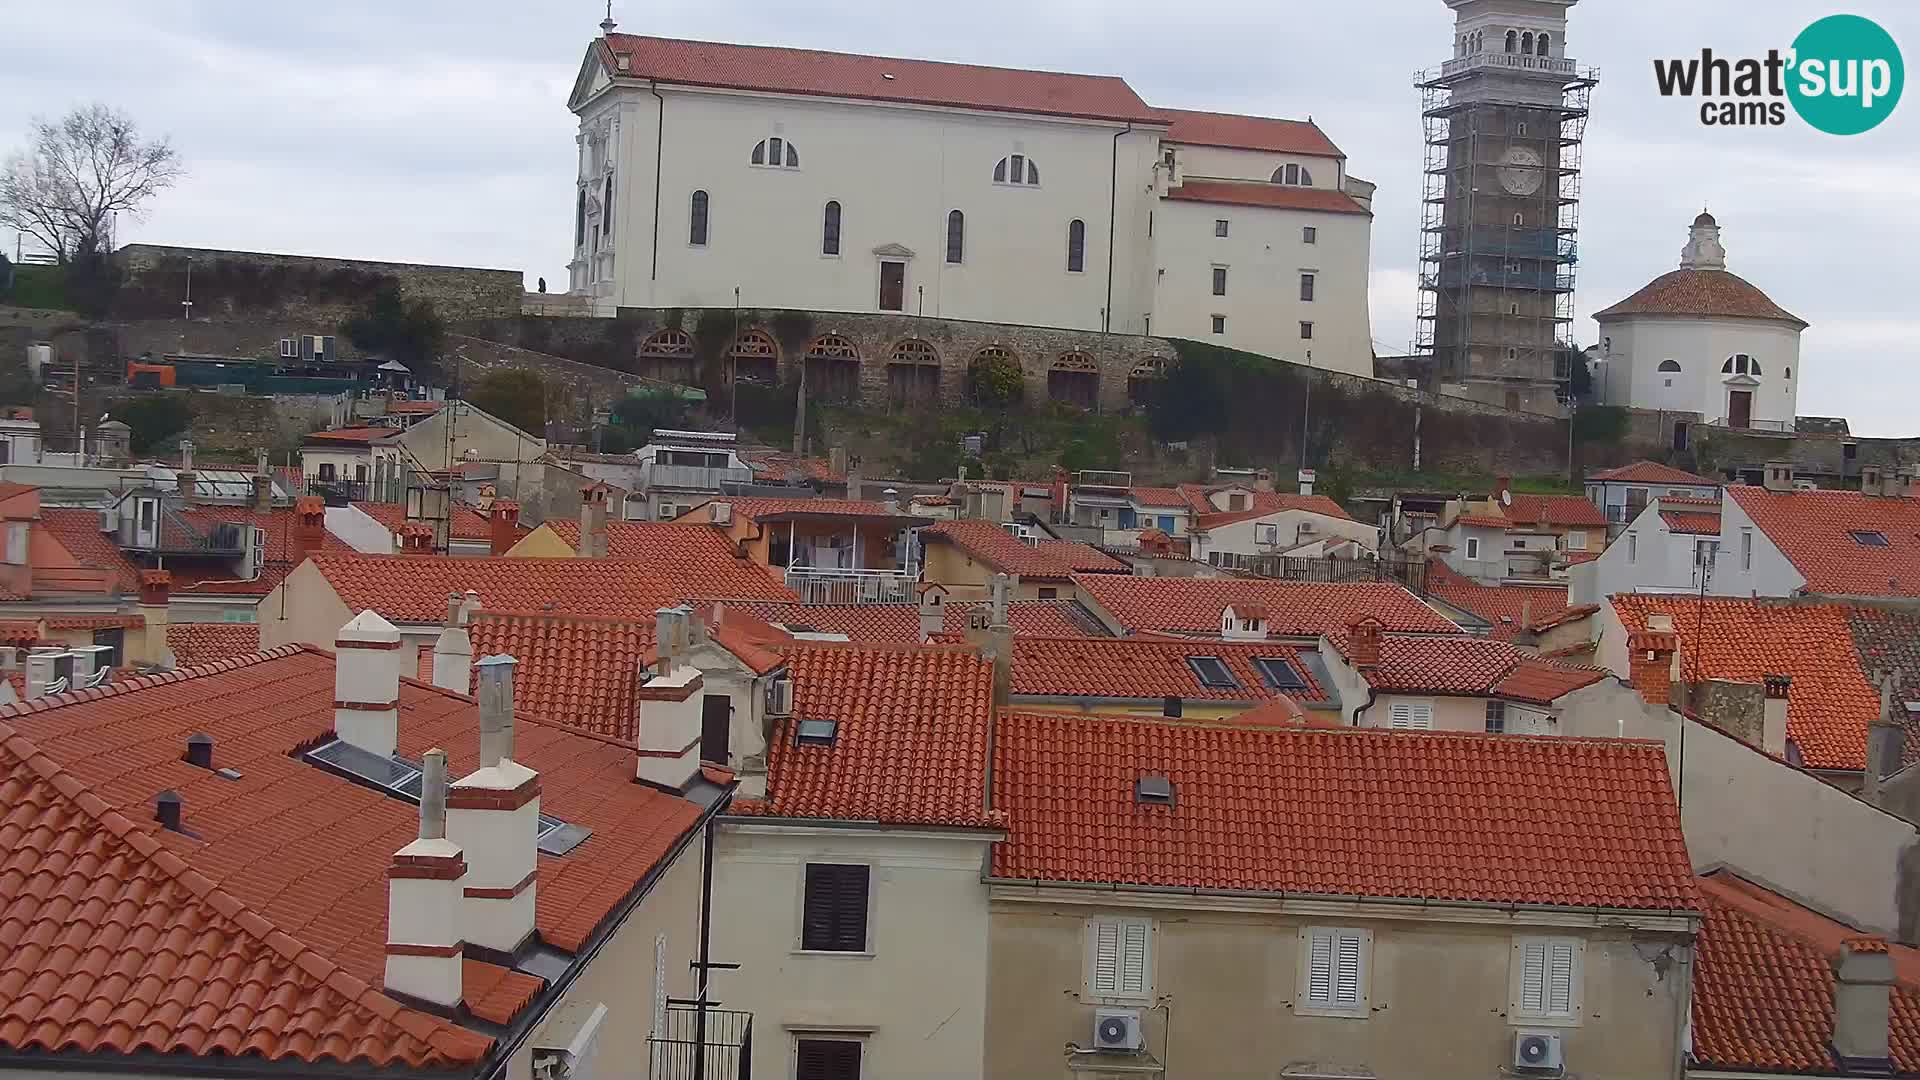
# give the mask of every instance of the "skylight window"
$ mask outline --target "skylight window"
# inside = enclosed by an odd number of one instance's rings
[[[1216,656],[1189,656],[1187,660],[1188,665],[1203,686],[1212,689],[1239,689],[1239,683],[1221,659]]]
[[[1135,791],[1137,801],[1153,805],[1171,805],[1174,800],[1174,790],[1171,778],[1164,776],[1143,776],[1137,780]]]
[[[1303,690],[1307,688],[1307,684],[1284,658],[1274,657],[1256,657],[1251,661],[1268,687],[1277,690]]]
[[[1878,547],[1889,547],[1889,541],[1885,534],[1879,531],[1863,530],[1850,531],[1850,535],[1855,542],[1863,546]]]
[[[837,733],[837,722],[829,719],[800,719],[795,727],[795,741],[798,746],[833,746]]]
[[[384,757],[336,739],[308,751],[304,756],[311,764],[414,805],[418,805],[421,797],[423,777],[419,764],[398,756]],[[538,847],[542,853],[556,856],[568,854],[591,834],[591,830],[546,814],[540,814],[537,836]]]

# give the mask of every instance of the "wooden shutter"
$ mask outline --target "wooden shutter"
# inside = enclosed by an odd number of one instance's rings
[[[795,1080],[859,1080],[861,1069],[861,1043],[852,1040],[816,1039],[797,1039]]]
[[[1545,941],[1526,941],[1520,947],[1520,962],[1521,966],[1519,1004],[1521,1011],[1536,1014],[1546,1013],[1547,993],[1546,989],[1548,957],[1548,947]]]
[[[1306,1005],[1321,1008],[1350,1008],[1359,1006],[1363,1000],[1364,932],[1357,930],[1327,929],[1309,929],[1308,934]]]
[[[807,864],[806,874],[801,947],[806,950],[859,952],[866,950],[869,867],[862,865],[832,864]]]

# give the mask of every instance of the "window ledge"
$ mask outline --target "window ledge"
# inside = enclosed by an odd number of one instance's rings
[[[1319,1018],[1334,1018],[1364,1020],[1371,1018],[1371,1008],[1367,1006],[1351,1007],[1321,1007],[1299,1004],[1295,1004],[1292,1011],[1299,1016]]]
[[[1577,1016],[1541,1016],[1529,1015],[1517,1012],[1511,1012],[1508,1017],[1508,1021],[1511,1026],[1523,1028],[1539,1027],[1560,1028],[1569,1028],[1582,1026],[1581,1018]]]
[[[1165,1072],[1164,1065],[1147,1052],[1134,1053],[1078,1050],[1070,1053],[1067,1062],[1069,1070],[1077,1074],[1095,1077],[1159,1076]]]
[[[790,955],[797,956],[839,958],[862,960],[873,960],[877,954],[871,950],[865,951],[813,950],[795,948],[790,951]]]

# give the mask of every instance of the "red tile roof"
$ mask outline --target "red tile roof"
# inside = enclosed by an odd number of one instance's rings
[[[679,523],[608,521],[607,526],[607,554],[613,558],[648,561],[683,578],[712,582],[706,591],[694,595],[767,599],[767,582],[778,584],[775,572],[736,555],[733,542],[720,530],[694,527]],[[580,545],[580,526],[577,518],[549,520],[546,524],[563,543],[577,552]]]
[[[1766,673],[1792,676],[1788,702],[1788,736],[1810,769],[1859,770],[1865,768],[1867,727],[1879,714],[1879,696],[1860,665],[1844,606],[1745,599],[1698,598],[1677,595],[1623,594],[1612,597],[1613,606],[1628,634],[1644,631],[1649,613],[1672,615],[1679,640],[1682,672],[1704,678],[1758,683]]]
[[[1662,464],[1646,460],[1642,460],[1614,469],[1588,474],[1587,481],[1668,484],[1702,486],[1716,486],[1719,482]]]
[[[260,652],[260,631],[257,623],[170,623],[167,628],[167,646],[175,657],[176,667],[192,667]]]
[[[375,984],[382,976],[386,930],[387,868],[393,853],[417,835],[417,811],[411,804],[344,780],[293,755],[332,732],[335,678],[333,656],[318,649],[291,647],[184,672],[127,679],[108,690],[68,694],[0,708],[0,723],[10,724],[108,807],[145,822],[157,790],[178,791],[193,841],[162,833],[160,843],[195,873],[236,900],[243,919],[256,918],[287,936],[286,944],[339,967],[354,980]],[[699,823],[699,806],[634,782],[634,749],[522,715],[516,726],[513,758],[542,774],[542,810],[592,832],[566,856],[539,859],[536,928],[547,945],[577,952],[644,878]],[[399,752],[415,760],[431,746],[448,750],[450,776],[462,776],[478,765],[479,711],[472,700],[403,679],[399,699]],[[198,731],[214,738],[214,767],[239,769],[245,780],[237,783],[183,761],[185,738]],[[220,1000],[259,1000],[223,980],[209,979]],[[204,938],[187,948],[213,947],[220,939]]]
[[[1453,521],[1454,525],[1488,528],[1506,530],[1515,524],[1501,513],[1484,512],[1467,512],[1459,515]]]
[[[172,592],[176,595],[266,596],[305,557],[296,540],[298,515],[292,507],[277,508],[264,514],[243,505],[199,505],[180,509],[180,517],[203,534],[211,533],[218,524],[237,524],[259,527],[266,537],[267,562],[254,580],[240,580],[238,560],[231,558],[209,559],[169,559],[167,568],[173,577]],[[351,546],[329,532],[321,537],[321,551],[352,552]]]
[[[19,708],[0,724],[0,833],[9,839],[0,854],[0,941],[0,1046],[13,1053],[132,1055],[149,1052],[229,1059],[446,1069],[479,1061],[494,1044],[490,1037],[401,1006],[374,987],[378,972],[344,965],[330,951],[286,932],[290,925],[266,916],[206,866],[198,849],[163,841],[150,824],[147,802],[164,782],[158,777],[127,804],[102,792],[97,759],[53,752],[18,730]],[[372,929],[384,939],[384,887]],[[270,856],[264,860],[284,870],[296,865]]]
[[[39,620],[0,620],[0,644],[16,647],[30,646],[40,638],[42,628]]]
[[[1523,620],[1535,626],[1551,621],[1567,610],[1567,585],[1486,585],[1454,572],[1438,559],[1427,563],[1427,589],[1434,598],[1486,620],[1491,625],[1491,637],[1501,641],[1511,641],[1523,631]]]
[[[401,429],[393,427],[359,426],[341,428],[309,433],[305,438],[307,442],[333,443],[366,445],[403,434]]]
[[[1802,329],[1808,324],[1776,304],[1760,289],[1730,271],[1711,269],[1678,269],[1661,275],[1625,299],[1594,314],[1594,319],[1605,320],[1634,315],[1680,315],[1749,318],[1781,321]]]
[[[553,611],[592,615],[632,615],[704,596],[792,601],[796,597],[762,567],[734,558],[717,533],[701,532],[721,541],[726,562],[677,562],[664,559],[490,558],[322,553],[312,561],[347,606],[354,611],[372,609],[395,623],[438,624],[445,618],[448,593],[478,591],[483,606],[494,610]]]
[[[882,604],[813,605],[798,603],[752,602],[727,607],[741,606],[770,623],[809,628],[816,632],[845,634],[853,642],[911,644],[919,642],[919,619],[916,605]],[[1009,621],[1017,634],[1062,637],[1109,637],[1103,625],[1072,600],[1015,600],[1008,603]],[[968,613],[985,607],[980,603],[950,602],[944,607],[943,634],[954,635],[964,631]]]
[[[1115,883],[1193,889],[1683,911],[1699,905],[1661,746],[1637,741],[1349,730],[1296,730],[1008,711],[999,722],[994,755],[994,807],[1007,813],[1010,837],[995,847],[991,873],[1005,879]],[[1175,788],[1172,807],[1139,806],[1133,786],[1144,775],[1167,776]]]
[[[829,460],[815,457],[801,457],[777,451],[741,451],[739,456],[754,472],[778,481],[796,478],[819,484],[845,484],[846,474],[832,470]]]
[[[752,520],[781,516],[862,517],[901,516],[911,518],[902,511],[891,511],[880,501],[817,498],[715,497],[685,508],[675,520],[682,524],[706,524],[708,520],[705,508],[714,501],[732,504],[734,514]]]
[[[1750,486],[1729,486],[1727,493],[1806,579],[1805,591],[1831,595],[1878,596],[1920,596],[1920,499],[1867,496],[1855,491],[1827,490],[1776,493]],[[1888,540],[1885,546],[1863,545],[1849,534],[1854,531],[1879,532]]]
[[[515,690],[517,708],[573,729],[599,734],[629,744],[636,738],[637,701],[635,696],[641,660],[654,641],[654,625],[650,617],[643,619],[586,616],[555,613],[482,611],[470,618],[469,631],[475,657],[505,653],[516,657]]]
[[[987,758],[992,707],[992,667],[975,652],[962,648],[806,644],[784,650],[794,687],[793,717],[774,720],[770,741],[766,800],[735,800],[732,811],[749,815],[879,822],[885,824],[993,827],[1000,822],[986,807]],[[834,745],[795,745],[795,724],[803,718],[837,722]]]
[[[1195,512],[1193,531],[1204,532],[1214,528],[1290,510],[1304,511],[1342,520],[1352,520],[1349,514],[1332,499],[1323,495],[1304,496],[1296,493],[1254,492],[1246,510],[1215,511],[1205,495],[1207,488],[1190,491],[1189,501]]]
[[[129,629],[146,627],[145,616],[135,613],[123,614],[69,615],[49,614],[44,620],[48,629],[61,630],[89,630],[123,628]]]
[[[764,92],[900,102],[972,109],[1158,124],[1164,121],[1119,77],[1080,75],[828,52],[779,47],[765,47],[611,34],[595,45],[609,74],[670,84],[728,88]],[[626,69],[619,68],[614,56],[628,57]]]
[[[1692,1022],[1694,1059],[1704,1068],[1839,1076],[1832,1053],[1834,989],[1833,961],[1844,943],[1859,932],[1733,875],[1722,871],[1699,879],[1705,917],[1696,944]],[[1920,1072],[1920,952],[1908,946],[1874,943],[1894,956],[1895,976],[1889,1032],[1893,1061],[1900,1076]]]
[[[1133,501],[1143,506],[1164,507],[1190,509],[1188,500],[1183,492],[1176,488],[1154,487],[1136,487],[1130,490]]]
[[[1157,109],[1157,113],[1171,124],[1170,130],[1162,138],[1164,142],[1317,156],[1340,157],[1345,156],[1312,121],[1173,109]]]
[[[1011,690],[1018,695],[1114,699],[1264,701],[1285,695],[1303,701],[1325,701],[1327,697],[1293,647],[1284,644],[1186,640],[1166,638],[1052,638],[1015,634]],[[1276,658],[1286,662],[1307,689],[1282,691],[1270,687],[1252,662],[1256,658]],[[1205,687],[1187,661],[1198,656],[1218,657],[1240,684],[1235,688]]]
[[[1505,697],[1546,705],[1565,694],[1609,677],[1604,669],[1568,665],[1534,656],[1509,643],[1477,637],[1419,637],[1386,634],[1381,640],[1378,666],[1364,675],[1372,687],[1383,692]],[[1348,655],[1347,632],[1328,634],[1328,640],[1343,655]]]
[[[88,509],[43,507],[40,512],[40,523],[78,562],[110,572],[117,592],[131,593],[138,591],[141,566],[126,554],[109,534],[102,532],[100,511]]]
[[[1273,615],[1270,632],[1282,637],[1314,637],[1372,614],[1389,631],[1454,633],[1457,627],[1400,585],[1389,583],[1317,583],[1263,579],[1148,578],[1114,575],[1087,575],[1074,578],[1084,602],[1106,613],[1127,632],[1162,631],[1193,634],[1218,635],[1222,611],[1230,604],[1252,602],[1266,605]]]
[[[1332,189],[1290,186],[1261,181],[1187,180],[1181,186],[1169,189],[1166,197],[1172,200],[1243,206],[1370,215],[1370,211],[1346,193]]]
[[[1579,527],[1606,527],[1608,523],[1605,514],[1586,497],[1578,495],[1549,495],[1516,493],[1511,493],[1511,503],[1505,508],[1505,517],[1516,523]]]
[[[487,516],[467,506],[454,503],[450,512],[450,537],[456,540],[487,541],[491,539],[491,525]],[[405,505],[397,503],[357,501],[351,505],[393,532],[408,523]]]
[[[1721,531],[1721,515],[1717,509],[1711,512],[1690,510],[1666,510],[1664,505],[1667,500],[1663,500],[1663,508],[1658,513],[1670,532],[1681,534],[1718,536]]]
[[[1042,540],[1035,544],[1026,543],[999,524],[979,519],[962,519],[939,522],[922,530],[921,537],[924,543],[946,542],[994,569],[1026,579],[1064,580],[1076,573],[1099,573],[1131,574],[1131,565],[1078,541]]]

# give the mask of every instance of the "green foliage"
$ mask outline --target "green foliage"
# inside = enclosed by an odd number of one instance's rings
[[[395,284],[388,283],[378,287],[361,310],[341,323],[339,329],[357,348],[404,364],[418,377],[433,380],[439,378],[439,359],[445,340],[445,327],[429,300],[406,301]]]
[[[1617,443],[1626,433],[1629,422],[1629,415],[1623,406],[1586,406],[1575,411],[1572,418],[1573,438],[1580,443]]]
[[[692,332],[696,378],[699,385],[708,393],[710,401],[723,402],[729,398],[728,374],[723,358],[734,337],[734,331],[738,321],[733,311],[722,309],[704,309],[700,314]]]
[[[543,436],[545,431],[547,386],[545,378],[538,370],[526,368],[508,368],[487,373],[465,396],[470,403],[488,413],[533,435]]]
[[[13,280],[11,290],[0,289],[0,301],[17,307],[44,309],[71,310],[73,306],[67,296],[65,267],[52,265],[23,265],[12,266]]]
[[[812,316],[804,312],[789,310],[784,310],[775,314],[770,321],[771,333],[788,356],[801,356],[814,335],[814,321]]]
[[[634,446],[643,445],[655,429],[681,429],[687,427],[691,410],[685,399],[676,394],[642,392],[628,396],[614,405],[611,411],[612,424],[608,434],[618,430],[630,445],[625,449],[604,451],[611,453],[622,453]]]
[[[112,418],[128,425],[131,430],[130,448],[134,454],[146,454],[183,435],[190,429],[195,413],[188,394],[164,391],[143,395],[118,404],[110,410]]]
[[[983,409],[1006,409],[1018,405],[1023,398],[1025,389],[1024,375],[1017,361],[1005,356],[977,357],[969,367],[967,374],[967,391],[969,401]]]

